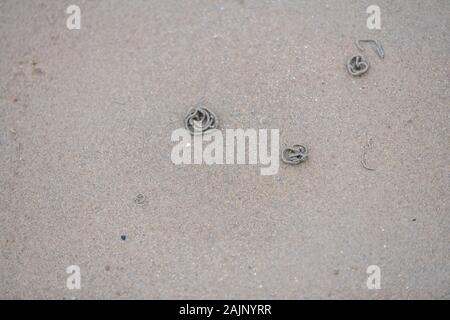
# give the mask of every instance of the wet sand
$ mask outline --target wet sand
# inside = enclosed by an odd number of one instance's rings
[[[450,299],[450,142],[450,71],[449,2],[436,0],[376,1],[381,8],[382,30],[367,30],[366,9],[373,1],[117,1],[76,1],[81,9],[81,30],[66,29],[66,2],[54,1],[0,1],[0,298],[7,299],[241,299],[390,299]],[[281,164],[277,175],[261,176],[257,165],[174,165],[171,161],[171,133],[182,126],[185,113],[203,97],[218,116],[221,130],[229,128],[279,129],[281,146],[302,143],[309,147],[310,159],[297,167]],[[372,68],[360,78],[352,78],[344,67],[348,58],[359,52],[353,42],[366,37],[381,40],[387,56],[381,61],[370,47],[364,53]],[[81,291],[66,288],[66,267],[77,264],[81,270]],[[368,290],[366,269],[372,264],[381,268],[381,290]]]

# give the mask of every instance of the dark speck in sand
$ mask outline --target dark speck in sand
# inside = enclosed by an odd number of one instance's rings
[[[126,239],[126,235],[122,235],[121,238],[121,240],[125,241]]]

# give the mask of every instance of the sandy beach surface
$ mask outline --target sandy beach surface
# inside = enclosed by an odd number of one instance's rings
[[[264,0],[194,1],[154,0],[42,1],[0,0],[0,299],[450,299],[450,2],[445,0],[370,0],[268,1]],[[202,98],[219,117],[221,131],[229,128],[280,129],[280,146],[302,143],[309,147],[309,160],[295,167],[281,163],[277,175],[262,176],[259,165],[173,165],[171,133],[182,126],[185,113]],[[378,39],[387,55],[381,60],[368,45],[362,54],[370,61],[370,70],[358,79],[347,74],[346,59],[360,52],[355,46],[356,39]],[[68,30],[66,8],[73,3],[81,8],[81,30]],[[381,30],[368,30],[366,7],[375,4],[381,8]],[[67,287],[67,266],[80,266],[82,288],[71,290]],[[381,271],[381,289],[369,290],[367,268],[375,264]]]

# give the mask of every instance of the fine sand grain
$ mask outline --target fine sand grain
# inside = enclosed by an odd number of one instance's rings
[[[445,0],[239,1],[155,1],[121,0],[73,1],[81,7],[81,30],[67,30],[65,8],[73,2],[50,0],[0,0],[0,299],[133,299],[202,298],[327,299],[353,298],[382,299],[450,298],[450,34],[450,2]],[[203,97],[218,116],[221,128],[280,128],[280,145],[305,144],[309,149],[309,160],[298,166],[281,165],[277,175],[261,176],[257,165],[174,165],[171,161],[171,131],[183,126],[184,114]],[[355,46],[356,38],[380,40],[387,54],[382,61],[369,46],[363,53],[370,62],[370,71],[358,79],[347,74],[346,59],[360,52]],[[368,30],[366,8],[375,2],[381,8],[382,30]],[[368,290],[366,270],[371,264],[381,267],[381,290]],[[66,268],[77,264],[81,270],[81,290],[68,290]]]

